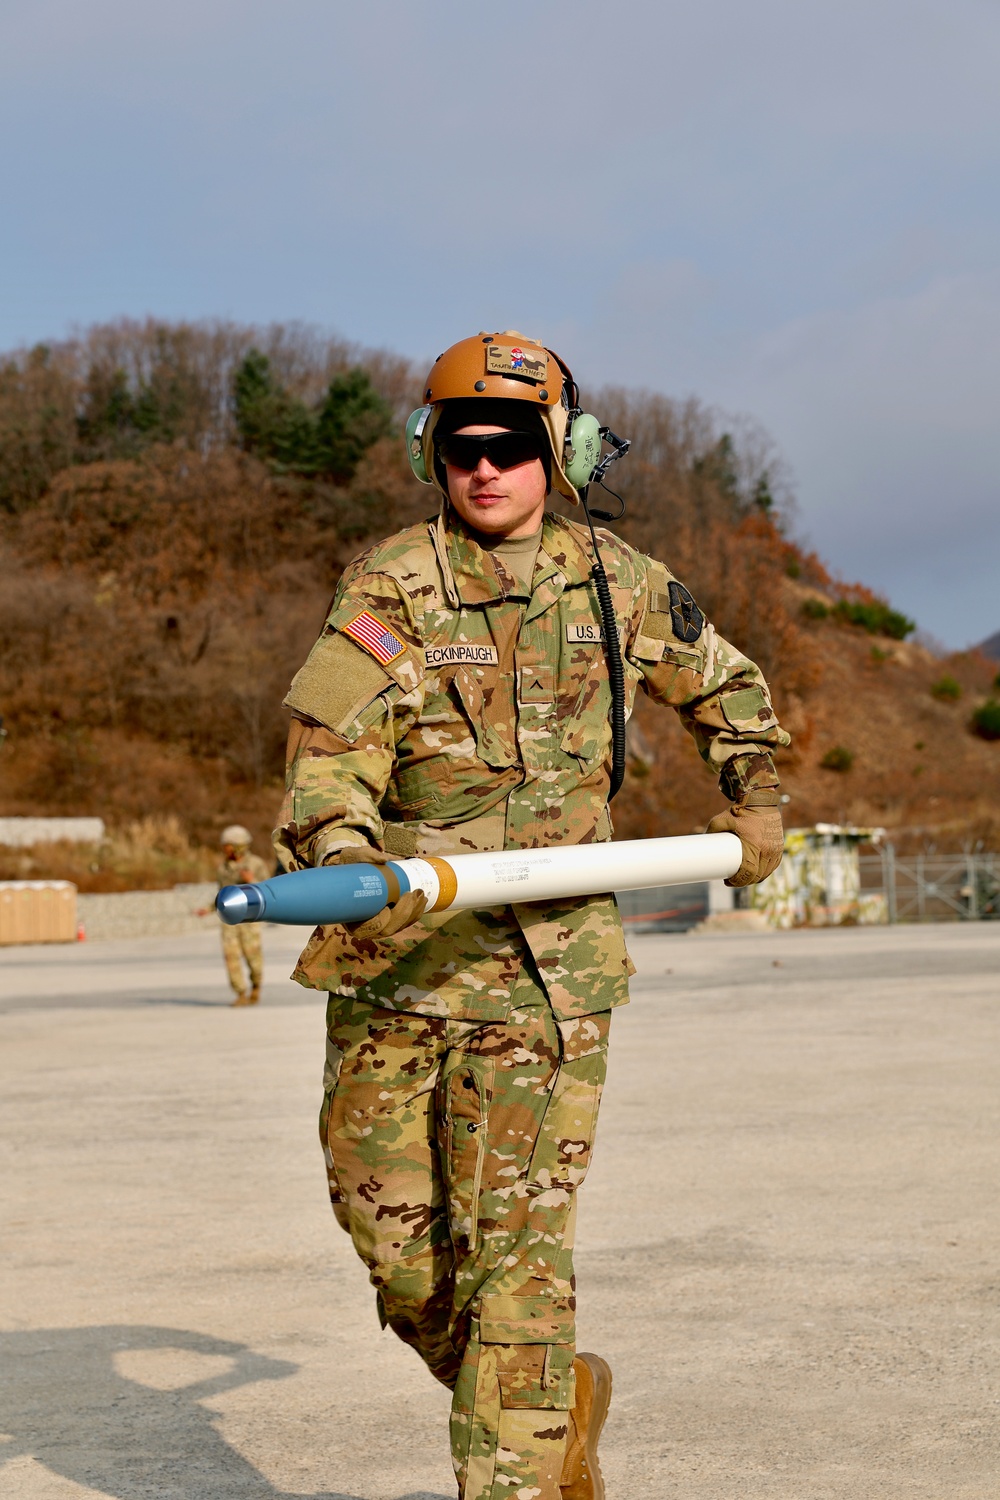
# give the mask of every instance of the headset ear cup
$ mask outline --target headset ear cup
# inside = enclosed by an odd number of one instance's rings
[[[568,480],[577,489],[583,488],[590,483],[593,473],[600,461],[602,442],[599,422],[592,414],[582,413],[574,417],[567,431],[564,462],[564,471]]]
[[[428,472],[423,449],[423,435],[428,421],[433,410],[432,406],[424,406],[412,412],[407,421],[405,438],[407,455],[411,470],[417,480],[425,484],[434,483]]]

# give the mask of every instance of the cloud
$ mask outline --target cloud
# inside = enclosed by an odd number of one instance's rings
[[[500,8],[430,0],[418,7],[382,0],[355,7],[323,0],[181,0],[158,8],[121,0],[9,0],[0,13],[0,128],[11,145],[0,167],[5,216],[0,265],[8,295],[0,315],[0,347],[120,313],[311,320],[420,358],[479,326],[517,326],[550,338],[588,382],[642,384],[754,414],[772,428],[798,475],[803,523],[839,570],[870,580],[918,615],[943,583],[959,599],[946,638],[957,644],[1000,625],[986,544],[995,540],[994,406],[1000,230],[1000,5],[972,0],[843,0],[836,6],[777,0],[692,6],[675,0],[510,0]]]
[[[939,610],[942,593],[952,598],[948,622],[930,627],[950,644],[958,647],[988,634],[997,618],[1000,545],[1000,459],[996,444],[996,393],[1000,388],[1000,271],[987,274],[939,277],[910,297],[877,300],[845,313],[826,313],[793,322],[765,337],[744,374],[755,394],[755,409],[776,433],[799,476],[802,519],[817,543],[846,572],[883,584],[904,608],[923,619]]]
[[[685,394],[692,392],[728,411],[753,413],[771,431],[797,479],[799,528],[842,575],[880,588],[951,647],[962,647],[991,633],[999,613],[1000,463],[996,439],[996,394],[1000,387],[1000,271],[937,276],[908,296],[873,298],[847,310],[823,311],[757,331],[741,327],[725,288],[690,262],[646,262],[625,268],[590,324],[567,323],[560,331],[567,351],[591,384],[600,377]]]

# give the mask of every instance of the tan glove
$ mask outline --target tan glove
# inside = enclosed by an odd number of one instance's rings
[[[710,833],[733,832],[740,838],[743,848],[743,859],[738,871],[724,883],[731,887],[742,887],[761,882],[777,868],[782,858],[784,833],[779,807],[772,804],[772,798],[777,800],[777,793],[751,792],[746,801],[734,804],[729,810],[718,814],[711,820],[706,831]],[[758,797],[762,803],[765,796],[769,799],[767,805],[756,804]]]
[[[385,938],[393,935],[417,921],[427,908],[427,897],[422,891],[410,891],[402,894],[396,903],[388,905],[374,916],[362,922],[342,924],[353,936],[363,938]],[[392,856],[370,846],[348,845],[339,851],[334,862],[341,864],[366,863],[381,865],[389,863]]]

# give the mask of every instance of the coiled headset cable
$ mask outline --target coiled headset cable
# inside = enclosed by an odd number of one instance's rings
[[[590,532],[594,557],[591,575],[600,609],[611,696],[611,715],[612,761],[608,799],[609,803],[616,796],[624,781],[626,762],[626,747],[625,676],[617,617],[594,526],[594,517],[600,520],[618,520],[625,512],[625,501],[611,490],[620,507],[616,513],[591,508],[588,499],[590,484],[603,484],[606,473],[611,464],[626,454],[631,440],[618,438],[610,429],[601,427],[601,436],[612,449],[595,468],[589,484],[578,491]]]

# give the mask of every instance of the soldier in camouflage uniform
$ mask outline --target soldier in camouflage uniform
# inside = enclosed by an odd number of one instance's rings
[[[223,923],[221,927],[222,948],[229,982],[234,993],[233,1007],[241,1007],[258,1003],[263,976],[263,958],[261,932],[253,923],[233,928]],[[252,834],[241,825],[230,825],[223,831],[220,841],[223,851],[223,859],[216,871],[216,880],[220,889],[227,885],[256,883],[268,878],[270,872],[262,859],[251,852]],[[249,975],[249,985],[244,975],[244,962]]]
[[[589,1169],[613,1008],[627,1000],[631,966],[612,894],[427,916],[417,891],[362,925],[317,928],[294,973],[299,982],[329,992],[327,1062],[320,1126],[334,1211],[368,1268],[382,1318],[453,1392],[451,1443],[462,1500],[598,1500],[604,1493],[595,1448],[610,1396],[610,1370],[597,1355],[575,1355],[573,1245],[576,1192]],[[287,695],[292,714],[285,805],[274,840],[283,867],[609,840],[610,694],[587,529],[544,509],[547,491],[578,501],[567,471],[574,439],[575,386],[556,355],[512,333],[469,338],[440,356],[427,381],[426,406],[409,424],[413,471],[441,491],[440,513],[367,550],[344,573],[323,632]],[[711,824],[741,836],[745,859],[732,884],[761,880],[780,860],[782,836],[772,749],[786,743],[758,668],[716,634],[670,570],[603,530],[598,533],[619,625],[629,711],[637,688],[678,713],[732,806]]]

